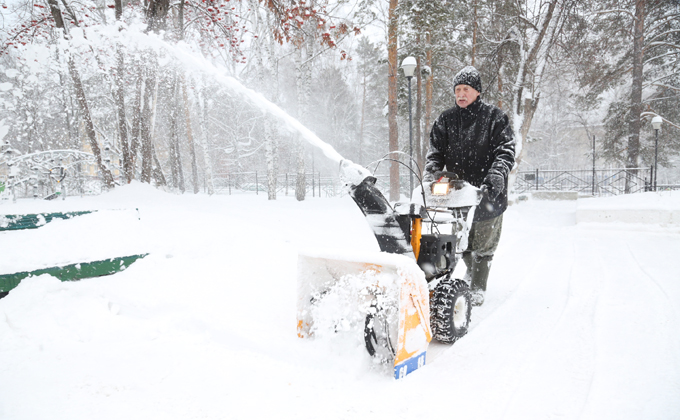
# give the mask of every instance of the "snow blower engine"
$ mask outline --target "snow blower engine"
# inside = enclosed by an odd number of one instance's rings
[[[439,172],[435,174],[436,181],[425,187],[421,184],[414,192],[410,203],[396,203],[393,208],[376,186],[376,178],[361,167],[345,161],[341,164],[341,174],[350,195],[363,213],[377,240],[381,252],[374,255],[346,255],[314,253],[300,254],[298,262],[298,335],[304,338],[315,334],[315,323],[321,321],[320,308],[342,293],[351,294],[355,302],[351,305],[344,304],[332,326],[337,330],[343,325],[353,324],[362,329],[366,350],[375,360],[393,365],[394,378],[400,378],[425,364],[427,347],[432,338],[451,345],[467,333],[471,315],[470,291],[466,281],[451,278],[462,253],[467,247],[468,236],[476,207],[482,199],[482,191],[449,172]]]

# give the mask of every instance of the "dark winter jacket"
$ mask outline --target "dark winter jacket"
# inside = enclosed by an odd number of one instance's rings
[[[496,198],[491,201],[486,194],[475,212],[475,222],[497,217],[507,209],[507,188],[508,176],[514,164],[514,156],[515,144],[513,131],[506,114],[500,108],[483,103],[479,98],[465,108],[461,108],[457,105],[442,113],[434,123],[430,135],[430,147],[425,168],[425,181],[434,181],[434,172],[444,170],[456,173],[458,177],[477,187],[487,184],[492,187],[493,175],[499,175],[495,179],[499,181],[502,189]]]

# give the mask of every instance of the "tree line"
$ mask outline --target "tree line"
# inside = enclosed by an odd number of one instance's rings
[[[660,135],[660,163],[667,166],[678,152],[679,96],[680,3],[667,0],[304,0],[152,0],[125,2],[121,0],[7,0],[2,5],[0,60],[0,135],[4,144],[23,153],[59,149],[81,149],[85,143],[95,157],[98,174],[107,189],[134,179],[183,192],[204,189],[211,194],[214,177],[252,170],[266,170],[269,199],[275,199],[278,173],[297,173],[296,198],[305,199],[305,177],[317,154],[298,133],[284,128],[282,122],[236,93],[224,79],[177,58],[182,55],[204,58],[227,77],[253,89],[303,123],[347,158],[366,166],[393,151],[409,151],[407,82],[398,66],[406,56],[415,56],[418,66],[412,82],[414,161],[423,168],[432,120],[454,103],[452,78],[465,65],[475,65],[483,74],[483,100],[499,106],[510,116],[517,138],[517,166],[522,165],[526,142],[541,141],[541,133],[531,129],[547,101],[560,102],[558,120],[586,127],[601,126],[604,133],[600,158],[632,169],[649,164],[653,156],[653,132],[648,122],[657,114],[666,121]],[[406,187],[399,180],[409,174],[393,161],[381,167],[390,174],[390,199],[396,200]],[[118,166],[102,158],[102,149],[113,150],[120,157]]]

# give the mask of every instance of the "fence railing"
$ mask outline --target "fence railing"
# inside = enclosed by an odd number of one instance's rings
[[[216,194],[236,194],[243,193],[268,194],[268,187],[267,172],[246,172],[223,174],[216,174],[213,178],[213,186]],[[339,182],[337,178],[329,177],[322,177],[319,172],[305,174],[305,186],[306,196],[317,197],[331,197],[342,193]],[[276,190],[277,195],[295,195],[297,178],[297,174],[281,174],[277,175]]]
[[[631,169],[562,170],[545,170],[521,171],[517,173],[514,189],[515,193],[524,193],[534,191],[574,191],[584,195],[606,196],[649,191],[653,188],[650,182],[651,168]],[[24,182],[17,183],[11,192],[9,183],[5,179],[4,191],[0,192],[0,199],[10,199],[10,192],[16,198],[43,197],[53,192],[60,191],[64,196],[81,195],[95,195],[101,192],[101,180],[97,177],[79,175],[65,178],[63,183],[56,184],[42,181]],[[245,172],[213,175],[213,184],[216,194],[235,194],[250,193],[267,195],[268,191],[266,172]],[[305,173],[305,194],[306,198],[317,197],[329,197],[344,196],[346,192],[337,176],[322,176],[320,172]],[[276,183],[277,196],[295,196],[297,174],[279,174]],[[389,175],[377,175],[377,186],[387,197],[389,189]],[[657,190],[680,190],[680,184],[657,184]],[[401,177],[402,194],[408,194],[409,182],[407,177]]]
[[[532,191],[574,191],[583,194],[601,196],[643,192],[652,190],[651,178],[652,168],[613,168],[609,169],[559,170],[544,170],[522,171],[518,172],[514,187],[516,192],[521,193]],[[657,185],[657,190],[680,189],[680,185]]]
[[[514,188],[516,193],[523,193],[533,191],[574,191],[586,195],[594,195],[601,196],[643,192],[653,190],[650,181],[651,168],[613,168],[609,169],[583,170],[538,170],[518,172]],[[244,172],[238,173],[216,175],[214,179],[215,192],[221,194],[229,194],[249,192],[267,194],[267,181],[265,172]],[[306,183],[306,196],[311,197],[326,197],[343,196],[345,192],[337,177],[322,176],[318,173],[307,173],[305,177]],[[277,179],[277,195],[295,195],[296,174],[280,174]],[[389,190],[389,175],[377,175],[377,187],[386,195]],[[680,184],[658,184],[656,190],[680,190]],[[402,194],[407,194],[409,180],[405,177],[401,178]]]
[[[514,189],[517,194],[533,191],[573,191],[586,195],[604,196],[644,192],[653,190],[650,181],[651,168],[613,168],[609,169],[544,170],[522,171],[517,173]],[[215,192],[219,194],[231,194],[249,192],[259,194],[267,194],[267,180],[265,172],[242,172],[238,173],[217,175],[214,179]],[[345,192],[337,177],[322,176],[317,172],[305,174],[307,197],[328,197],[343,196]],[[280,174],[277,179],[277,195],[295,195],[296,174]],[[378,175],[377,187],[386,195],[389,190],[389,175]],[[668,185],[657,185],[657,190],[680,190],[680,185],[670,184]],[[401,177],[402,194],[408,194],[408,178]]]
[[[216,194],[237,194],[244,193],[267,194],[268,190],[267,173],[262,171],[224,174],[216,174],[213,178],[213,186]],[[322,176],[320,172],[305,173],[305,185],[306,197],[328,197],[343,196],[346,192],[337,176]],[[277,175],[276,189],[277,195],[294,196],[296,190],[297,174],[281,174]],[[389,175],[376,175],[377,181],[376,186],[384,193],[389,189]],[[403,183],[402,178],[402,186],[407,185]]]

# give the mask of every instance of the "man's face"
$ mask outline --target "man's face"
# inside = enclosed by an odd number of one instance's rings
[[[460,108],[465,108],[479,97],[480,93],[469,85],[460,84],[455,87],[455,92],[456,102]]]

